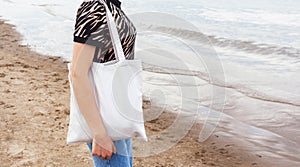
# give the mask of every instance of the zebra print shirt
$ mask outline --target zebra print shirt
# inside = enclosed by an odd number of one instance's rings
[[[75,25],[75,29],[73,35],[74,36],[73,40],[74,42],[85,43],[91,45],[96,46],[93,62],[102,63],[116,59],[107,23],[105,8],[104,4],[100,1],[96,0],[91,0],[89,1],[83,1],[79,7],[77,11]],[[121,2],[118,0],[104,0],[112,14],[115,21],[120,38],[125,57],[127,59],[134,59],[134,50],[136,35],[136,28],[130,20],[122,10],[121,7]]]

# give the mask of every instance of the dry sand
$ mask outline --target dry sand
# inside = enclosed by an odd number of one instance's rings
[[[67,78],[67,68],[66,63],[59,58],[39,54],[32,51],[26,46],[20,44],[20,35],[15,30],[13,26],[0,21],[0,90],[1,94],[0,101],[0,106],[1,132],[0,166],[70,166],[74,167],[81,166],[93,166],[92,160],[89,154],[88,147],[84,144],[67,145],[66,141],[67,127],[69,119],[69,84]],[[265,166],[261,161],[261,157],[244,151],[234,144],[224,140],[221,136],[213,135],[205,142],[201,143],[197,142],[197,132],[201,125],[196,123],[188,134],[172,148],[159,154],[143,158],[139,157],[134,157],[134,166],[191,166],[208,167],[215,166],[226,167],[243,166],[247,167],[258,166]],[[171,124],[176,115],[165,111],[157,119],[145,122],[148,136],[159,132]],[[143,109],[149,109],[151,104],[144,100]],[[139,147],[134,141],[133,149]]]

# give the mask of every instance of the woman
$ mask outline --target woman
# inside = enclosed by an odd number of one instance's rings
[[[98,111],[88,76],[89,69],[92,63],[102,63],[117,59],[116,58],[113,49],[112,41],[110,37],[106,15],[106,10],[104,4],[99,0],[84,0],[79,7],[77,11],[73,42],[74,40],[72,63],[71,72],[72,70],[71,80],[79,108],[93,134],[93,142],[88,142],[87,144],[92,155],[94,166],[119,166],[121,167],[132,166],[132,138],[127,139],[112,141],[112,139],[108,136],[104,126],[103,121]],[[126,59],[134,59],[134,47],[136,36],[136,29],[132,23],[122,10],[121,7],[121,2],[118,0],[102,0],[106,3],[114,18],[121,41],[122,46]]]

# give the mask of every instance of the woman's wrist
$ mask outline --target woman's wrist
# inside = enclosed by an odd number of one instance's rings
[[[105,129],[101,131],[99,131],[93,134],[93,138],[95,139],[99,138],[103,138],[103,137],[107,136],[106,130]]]

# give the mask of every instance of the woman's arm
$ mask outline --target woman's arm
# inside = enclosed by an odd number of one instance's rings
[[[103,122],[96,106],[94,95],[89,78],[88,77],[88,72],[92,63],[93,55],[95,48],[95,46],[74,42],[73,54],[71,72],[72,70],[71,76],[71,80],[75,95],[79,108],[83,115],[85,119],[93,134],[94,135],[98,135],[102,136],[106,134],[106,131],[104,127]]]
[[[111,140],[107,135],[101,116],[97,108],[95,99],[92,87],[88,76],[88,72],[90,68],[93,61],[94,52],[95,50],[95,46],[85,44],[76,42],[74,42],[73,51],[72,65],[71,70],[71,80],[78,106],[84,117],[91,131],[92,131],[94,140],[93,141],[100,145],[100,153],[99,151],[100,156],[110,158],[112,152],[116,152],[115,148]],[[106,149],[101,152],[101,147]],[[98,155],[97,150],[94,154]],[[104,152],[108,150],[110,152]]]

